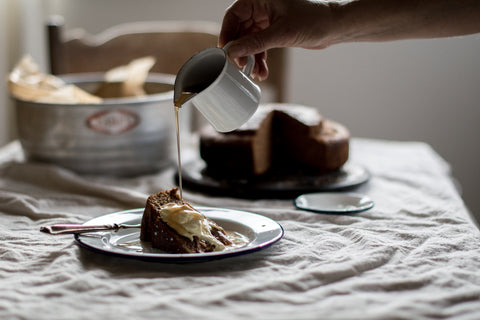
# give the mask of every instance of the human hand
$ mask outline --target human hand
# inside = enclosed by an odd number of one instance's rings
[[[228,8],[224,17],[219,39],[219,46],[223,47],[227,42],[232,42],[228,50],[229,56],[242,66],[246,64],[246,56],[251,55],[255,56],[256,63],[252,75],[262,80],[268,77],[267,50],[276,47],[298,47],[318,49],[328,46],[324,36],[332,19],[331,9],[327,2],[319,1],[297,0],[238,0]]]

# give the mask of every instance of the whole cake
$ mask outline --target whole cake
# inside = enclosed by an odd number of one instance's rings
[[[178,196],[178,188],[174,188],[169,190],[165,190],[148,197],[142,219],[140,239],[152,243],[152,247],[157,248],[169,253],[198,253],[224,250],[228,246],[232,245],[224,229],[210,219],[206,217]]]
[[[348,160],[350,132],[342,125],[329,119],[324,119],[316,109],[300,105],[282,104],[269,104],[260,106],[258,110],[248,122],[238,129],[227,133],[220,133],[209,127],[205,127],[200,133],[200,155],[206,163],[208,174],[226,176],[258,176],[266,173],[273,168],[278,172],[291,172],[299,169],[306,172],[325,173],[337,170]]]

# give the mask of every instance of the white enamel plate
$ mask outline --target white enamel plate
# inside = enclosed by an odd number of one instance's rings
[[[219,259],[250,253],[264,248],[278,241],[283,237],[284,231],[280,224],[270,218],[250,212],[210,207],[197,207],[199,211],[222,227],[228,232],[234,233],[245,241],[242,244],[227,250],[204,253],[191,253],[177,254],[167,253],[151,247],[150,243],[140,241],[140,229],[122,229],[118,231],[113,230],[80,234],[75,235],[76,241],[85,248],[98,252],[132,258],[162,262],[190,262]],[[84,223],[84,225],[125,224],[140,224],[144,208],[139,208],[103,215],[92,219]]]

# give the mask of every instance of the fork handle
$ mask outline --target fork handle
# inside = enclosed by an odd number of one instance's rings
[[[64,234],[72,234],[90,232],[108,230],[112,230],[117,231],[122,228],[135,227],[139,227],[139,225],[125,225],[119,224],[113,223],[115,224],[99,225],[93,225],[71,224],[57,224],[49,226],[42,226],[40,229],[41,232],[43,232],[55,235]]]

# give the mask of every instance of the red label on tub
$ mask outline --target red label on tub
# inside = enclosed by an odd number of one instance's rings
[[[93,131],[105,134],[115,135],[123,133],[128,131],[132,129],[137,126],[140,121],[139,116],[132,112],[124,110],[108,110],[99,112],[91,116],[87,120],[87,124]]]

